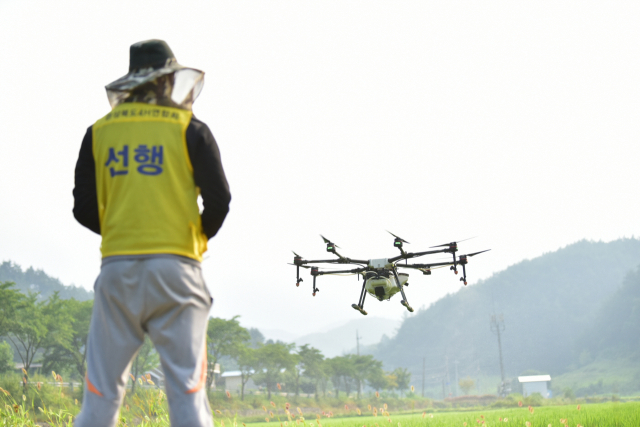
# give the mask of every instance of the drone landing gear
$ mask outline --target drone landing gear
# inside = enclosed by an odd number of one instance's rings
[[[364,279],[360,297],[358,304],[352,304],[352,308],[353,308],[361,313],[361,314],[366,315],[368,314],[363,308],[366,295],[365,284],[366,286],[366,276]]]
[[[361,314],[366,315],[368,314],[365,310],[358,305],[356,304],[352,304],[352,308],[353,308],[361,313]]]
[[[397,285],[400,290],[403,300],[402,298],[401,305],[403,305],[410,312],[414,312],[414,310],[409,304],[403,289],[403,285],[401,283],[397,272],[395,268],[393,268],[392,271],[394,275],[396,282]]]
[[[408,311],[410,312],[414,312],[414,309],[409,305],[407,300],[405,299],[404,298],[401,302],[401,306],[402,305],[407,308]]]
[[[318,271],[318,267],[311,267],[311,274],[313,277],[313,289],[312,296],[316,297],[316,292],[319,292],[319,290],[316,286],[316,277],[317,277],[319,273]]]

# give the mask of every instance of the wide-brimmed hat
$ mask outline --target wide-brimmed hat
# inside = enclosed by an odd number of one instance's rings
[[[201,92],[204,81],[204,72],[200,70],[183,66],[178,63],[172,51],[166,42],[162,40],[152,39],[133,44],[130,48],[130,59],[129,72],[125,75],[106,86],[107,93],[111,106],[115,107],[128,98],[134,90],[163,76],[174,74],[170,96],[173,103],[177,106],[190,109],[193,102]]]

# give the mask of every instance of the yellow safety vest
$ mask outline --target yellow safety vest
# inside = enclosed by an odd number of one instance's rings
[[[199,189],[194,183],[193,171],[186,144],[186,130],[192,118],[192,111],[139,103],[123,103],[93,125],[93,152],[96,168],[97,193],[102,240],[101,251],[103,257],[118,255],[153,254],[163,253],[181,255],[201,261],[203,253],[207,250],[207,238],[203,232],[197,200]]]

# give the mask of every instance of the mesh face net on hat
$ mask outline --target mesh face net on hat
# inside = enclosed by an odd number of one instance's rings
[[[121,78],[106,86],[107,94],[111,107],[114,108],[124,102],[141,102],[154,105],[159,105],[191,110],[193,103],[200,93],[204,83],[204,72],[197,69],[182,67],[174,63],[161,68],[154,69],[150,68],[138,70],[129,73]]]
[[[137,102],[174,107],[190,110],[193,103],[200,93],[204,82],[204,72],[193,68],[184,67],[178,63],[171,49],[165,41],[157,39],[152,39],[135,43],[130,46],[130,55],[129,72],[125,75],[106,86],[107,94],[110,103],[113,108],[124,102]]]

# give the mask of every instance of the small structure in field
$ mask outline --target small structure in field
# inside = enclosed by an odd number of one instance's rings
[[[42,368],[42,363],[32,363],[29,368],[29,375],[33,375],[37,373],[36,372]],[[24,364],[20,362],[16,363],[15,364],[15,368],[14,366],[15,371],[22,375],[22,371],[24,368]]]
[[[224,372],[221,376],[225,382],[225,389],[231,391],[240,392],[242,385],[241,371],[230,371]],[[251,377],[245,385],[245,391],[258,389]]]
[[[534,375],[532,376],[519,376],[518,381],[522,384],[523,394],[524,397],[530,396],[531,394],[538,393],[544,398],[551,398],[551,392],[548,387],[551,380],[550,375]]]

